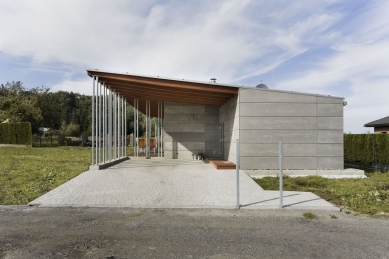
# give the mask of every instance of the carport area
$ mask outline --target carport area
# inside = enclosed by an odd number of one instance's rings
[[[33,201],[28,205],[34,205],[59,207],[63,206],[86,207],[119,207],[142,208],[215,208],[232,209],[236,208],[236,170],[217,170],[209,164],[202,161],[158,158],[147,160],[143,158],[131,158],[131,159],[102,170],[89,170]],[[241,208],[248,209],[277,209],[279,205],[279,191],[265,191],[252,180],[250,176],[240,170],[240,200]],[[324,210],[339,211],[335,206],[312,193],[292,192],[284,191],[284,209]]]

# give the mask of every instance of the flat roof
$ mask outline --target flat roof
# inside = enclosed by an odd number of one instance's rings
[[[133,105],[134,99],[139,99],[139,110],[145,114],[146,99],[150,101],[151,110],[150,112],[152,117],[156,117],[158,113],[158,102],[180,102],[182,103],[220,107],[232,97],[238,94],[240,88],[296,94],[301,94],[305,95],[344,99],[345,98],[331,96],[278,90],[257,88],[240,85],[197,81],[182,79],[178,79],[156,76],[149,76],[114,72],[95,69],[88,69],[87,74],[91,77],[98,77],[98,82],[103,82],[117,92],[124,96],[129,103]]]
[[[214,83],[190,81],[182,79],[182,80],[167,78],[146,76],[123,73],[110,72],[95,69],[91,70],[87,70],[88,75],[92,77],[98,77],[98,82],[103,82],[114,90],[118,92],[125,97],[128,102],[132,104],[135,98],[139,100],[139,110],[145,114],[146,99],[150,101],[151,110],[150,112],[152,117],[156,117],[158,113],[158,102],[177,102],[200,105],[212,106],[216,106],[220,107],[232,97],[238,94],[239,86]]]

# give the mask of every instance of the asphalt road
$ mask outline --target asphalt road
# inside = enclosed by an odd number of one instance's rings
[[[319,218],[311,220],[304,219],[301,211],[283,210],[238,210],[182,209],[133,209],[111,208],[47,208],[16,206],[0,206],[0,258],[228,258],[382,258],[389,258],[389,219],[374,219],[363,216],[354,216],[341,212],[337,213],[329,212],[339,218],[333,220],[327,211],[313,212]]]

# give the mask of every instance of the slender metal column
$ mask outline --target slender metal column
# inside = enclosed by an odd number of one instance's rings
[[[164,123],[164,109],[163,102],[161,102],[161,157],[163,157],[163,149],[164,147],[163,142],[164,144],[163,139],[164,129],[163,131]]]
[[[109,142],[108,148],[109,146],[109,161],[113,160],[112,159],[112,104],[112,91],[110,87],[109,88],[109,102],[108,106],[109,110],[108,109],[109,114],[108,118],[109,120],[109,124],[108,122],[109,128],[109,132],[108,136],[109,140],[108,144]]]
[[[95,146],[94,142],[95,136],[94,128],[95,114],[95,104],[94,106],[95,98],[95,81],[96,81],[95,77],[92,77],[93,83],[93,87],[92,104],[92,165],[95,165],[95,157],[94,153],[95,149],[94,146]]]
[[[99,139],[99,124],[100,120],[99,107],[99,102],[100,98],[99,93],[99,88],[100,84],[101,83],[97,82],[96,93],[96,164],[97,166],[100,162],[99,157],[99,150],[100,146]]]
[[[136,99],[134,99],[134,110],[133,108],[134,116],[133,126],[134,125],[133,139],[134,157],[136,157],[136,128],[137,130],[136,125]]]
[[[239,197],[240,193],[239,184],[239,179],[240,161],[240,150],[239,139],[236,139],[236,173],[237,195],[237,199],[236,208],[239,209],[240,207]]]
[[[103,83],[100,84],[99,95],[100,93],[99,98],[99,163],[102,164],[103,162],[103,156],[102,135],[103,117],[103,90],[102,92]]]
[[[150,114],[150,101],[147,100],[146,103],[146,159],[149,159],[150,157],[150,143],[151,131]]]
[[[102,162],[105,163],[105,143],[105,122],[106,124],[105,117],[105,98],[105,82],[103,82],[102,85],[102,120]]]
[[[127,131],[127,101],[125,98],[125,136],[126,134],[125,141],[125,151],[124,155],[127,156],[127,148],[128,144]]]
[[[114,132],[113,141],[113,153],[115,161],[117,157],[116,154],[116,148],[117,142],[116,144],[117,136],[117,128],[116,105],[116,93],[114,90],[113,95],[113,134]]]
[[[137,99],[137,110],[136,112],[137,116],[136,114],[137,118],[136,120],[137,134],[136,138],[137,140],[137,158],[139,155],[139,99]]]
[[[279,142],[279,173],[280,171],[279,180],[279,189],[280,193],[279,204],[279,208],[282,209],[283,207],[283,142],[281,139]]]
[[[126,156],[125,155],[125,140],[126,136],[125,127],[125,118],[124,113],[125,115],[124,102],[124,97],[123,95],[121,99],[122,115],[122,140],[121,138],[122,144],[122,157]]]
[[[157,147],[158,157],[160,157],[159,141],[160,140],[159,137],[159,127],[160,111],[160,102],[158,102],[158,111],[156,123],[156,135]]]
[[[108,87],[109,86],[105,85],[105,104],[104,108],[105,112],[105,125],[104,123],[105,131],[105,136],[104,134],[105,140],[105,161],[108,162]]]
[[[118,155],[117,158],[120,158],[120,138],[121,134],[120,129],[121,129],[120,124],[120,94],[118,94],[116,99],[117,103],[117,117],[118,115],[117,120],[117,128],[118,134],[117,136],[118,140],[117,138],[118,143],[117,148]]]

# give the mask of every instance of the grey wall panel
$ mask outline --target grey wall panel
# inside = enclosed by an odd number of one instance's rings
[[[343,105],[341,104],[317,104],[317,115],[320,116],[328,116],[339,117],[343,117]]]
[[[233,132],[225,133],[224,138],[224,142],[235,142],[237,138],[238,140],[239,138],[239,131],[231,131]]]
[[[205,124],[205,131],[208,132],[219,132],[221,131],[220,126],[219,124]]]
[[[344,163],[343,156],[341,157],[318,157],[318,169],[344,169]]]
[[[278,143],[281,139],[284,143],[309,144],[309,143],[313,144],[317,142],[317,132],[314,130],[244,130],[240,129],[240,135],[241,143]]]
[[[168,102],[165,103],[164,136],[164,143],[165,157],[175,159],[177,158],[188,159],[192,158],[191,154],[205,153],[207,147],[212,149],[210,152],[216,151],[217,155],[221,156],[221,145],[217,149],[214,145],[215,142],[220,143],[221,131],[219,124],[219,107],[214,107],[202,106]]]
[[[215,141],[216,139],[220,139],[221,137],[221,133],[219,132],[205,132],[205,141]]]
[[[205,114],[208,115],[217,115],[218,117],[219,113],[219,107],[215,106],[206,106],[205,109]]]
[[[316,130],[317,126],[317,117],[253,117],[240,117],[240,121],[241,121],[240,125],[241,129],[311,129]]]
[[[318,155],[320,156],[327,157],[334,156],[343,157],[344,149],[343,144],[318,144]]]
[[[247,102],[251,102],[256,103],[260,102],[279,103],[316,103],[316,96],[306,95],[291,93],[287,93],[275,92],[266,90],[254,89],[240,89],[240,103]]]
[[[190,150],[198,151],[205,150],[205,143],[203,142],[186,142],[176,143],[176,144],[173,142],[165,142],[164,150],[170,150],[187,151],[192,151]],[[172,146],[175,145],[174,147]]]
[[[207,114],[205,119],[205,123],[215,123],[219,124],[219,114]]]
[[[204,123],[200,124],[171,124],[165,123],[164,128],[165,131],[168,132],[204,132],[205,130],[205,125]]]
[[[188,114],[188,115],[179,114],[181,115],[174,115],[170,114],[164,118],[164,123],[167,124],[175,124],[179,123],[184,124],[193,124],[204,123],[205,119],[205,115],[200,114],[192,115]]]
[[[241,165],[241,169],[279,169],[279,161],[278,157],[241,157],[240,159]],[[285,157],[283,160],[283,165],[285,169],[294,169],[299,170],[304,169],[308,170],[313,169],[317,169],[317,157]]]
[[[167,103],[165,103],[164,108],[164,114],[166,115],[173,114],[193,115],[198,114],[205,114],[205,106],[193,105],[194,106],[190,105],[180,106],[180,108],[178,108],[176,107],[180,105],[167,105]]]
[[[240,156],[249,156],[253,157],[257,156],[264,157],[272,157],[270,156],[279,157],[279,144],[262,144],[242,143],[240,146]],[[313,156],[317,156],[317,152],[318,148],[317,144],[283,144],[283,154],[286,158],[288,156],[292,157]]]
[[[205,132],[201,133],[192,133],[188,134],[187,132],[165,132],[164,137],[164,141],[169,142],[173,142],[173,137],[175,141],[182,142],[204,142],[205,140]]]
[[[206,142],[205,145],[205,150],[212,151],[218,151],[218,153],[221,149],[221,144],[218,140],[218,142]]]
[[[343,104],[343,100],[342,98],[326,97],[317,97],[317,103],[328,103],[326,104],[335,103],[344,105]]]
[[[225,132],[229,131],[238,130],[239,128],[239,117],[235,117],[235,118],[228,120],[224,122],[224,130]]]
[[[343,117],[317,117],[317,122],[318,120],[317,127],[319,129],[324,129],[339,130],[343,130]]]
[[[342,144],[343,142],[343,131],[337,130],[318,130],[318,143],[337,143]]]
[[[336,168],[343,165],[336,159],[343,158],[343,100],[339,98],[318,96],[296,93],[292,93],[253,89],[239,89],[239,112],[239,129],[237,134],[240,138],[241,162],[242,168],[251,169],[278,169],[278,140],[284,140],[284,169],[318,169],[320,159],[321,167]],[[236,136],[232,136],[230,123],[225,123],[225,134],[231,135],[225,139],[231,142]],[[224,150],[229,157],[232,150],[231,143],[224,146],[229,146],[229,150]]]
[[[273,116],[275,117],[280,116],[284,117],[285,116],[316,116],[316,104],[304,103],[240,103],[240,116]]]

